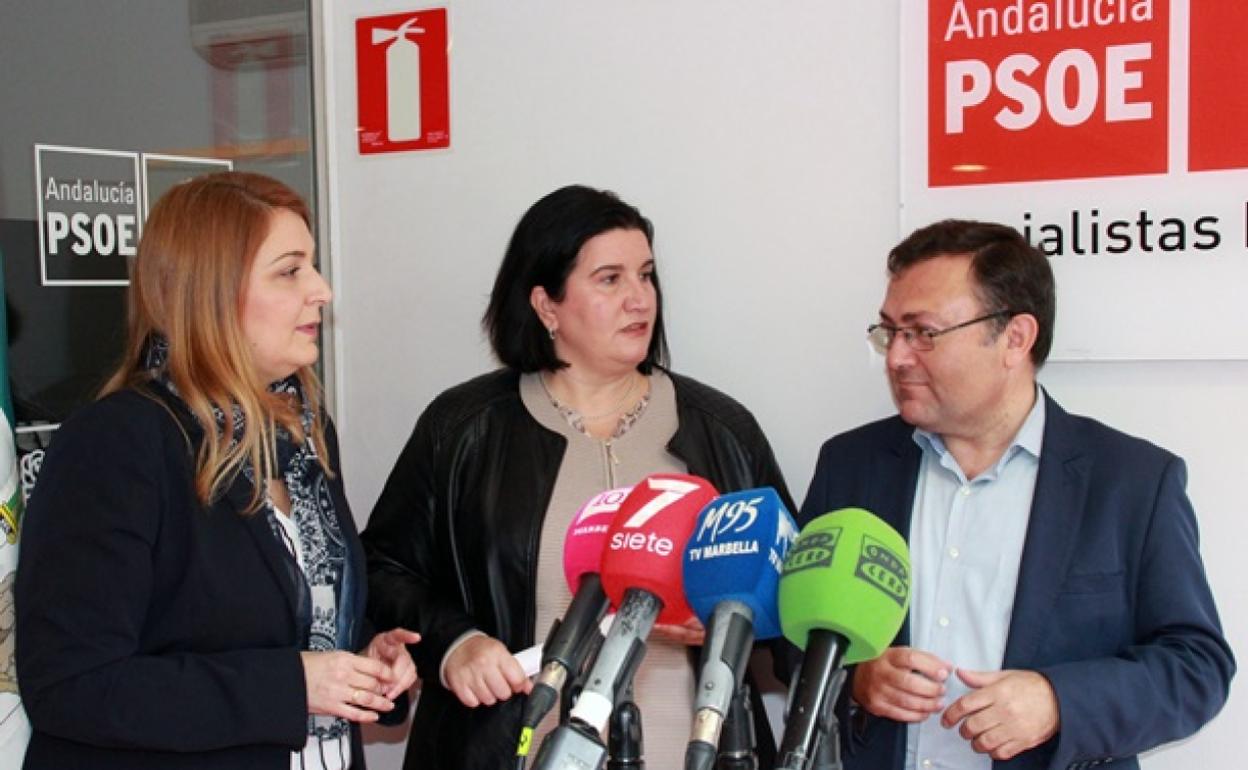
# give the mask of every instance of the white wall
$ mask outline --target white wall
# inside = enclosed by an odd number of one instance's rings
[[[354,18],[419,8],[386,0],[327,5],[329,67],[331,244],[336,292],[337,406],[349,490],[358,520],[366,517],[417,415],[437,392],[492,366],[478,326],[495,270],[515,221],[536,198],[565,183],[580,182],[615,190],[653,219],[675,367],[733,394],[753,410],[771,439],[796,497],[802,498],[822,439],[891,410],[877,363],[869,362],[862,336],[883,295],[883,254],[898,238],[898,2],[844,3],[804,0],[772,5],[736,0],[597,2],[574,0],[450,2],[452,150],[363,157],[355,149]],[[1247,571],[1231,548],[1243,542],[1237,483],[1248,477],[1248,419],[1239,402],[1248,391],[1248,362],[1052,364],[1041,379],[1065,406],[1150,438],[1187,457],[1210,576],[1234,647],[1248,636]],[[1240,691],[1222,715],[1193,741],[1157,752],[1145,761],[1149,770],[1233,766],[1238,752],[1231,726],[1248,718]],[[369,747],[375,767],[397,766],[402,744]],[[1106,323],[1127,322],[1138,309],[1106,307]]]

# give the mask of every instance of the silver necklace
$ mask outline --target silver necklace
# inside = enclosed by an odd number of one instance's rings
[[[557,409],[567,409],[574,412],[584,421],[593,421],[617,414],[623,410],[636,387],[638,377],[635,372],[630,380],[629,386],[623,396],[610,410],[594,415],[586,415],[581,413],[573,407],[561,403],[553,394],[548,387],[544,374],[539,374],[539,381],[548,398]]]

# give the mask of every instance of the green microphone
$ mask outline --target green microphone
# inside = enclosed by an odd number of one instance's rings
[[[903,537],[883,520],[861,508],[846,508],[817,517],[804,527],[786,557],[777,593],[781,627],[785,637],[806,652],[791,686],[790,706],[780,750],[779,770],[801,770],[814,755],[821,733],[826,732],[829,711],[838,694],[832,690],[843,680],[835,675],[840,667],[875,658],[892,643],[906,617],[910,593],[911,571],[908,548]]]

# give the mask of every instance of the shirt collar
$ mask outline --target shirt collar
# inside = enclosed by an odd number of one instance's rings
[[[1042,447],[1046,413],[1045,404],[1045,394],[1042,388],[1036,383],[1034,404],[1012,441],[993,468],[995,476],[1019,451],[1027,453],[1038,461]],[[947,458],[948,450],[939,434],[915,427],[913,439],[920,449],[933,451],[944,465],[945,460],[953,461],[951,456]]]

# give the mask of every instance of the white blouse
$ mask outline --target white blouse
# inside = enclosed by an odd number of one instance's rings
[[[310,735],[302,751],[291,752],[291,770],[347,770],[351,763],[351,752],[350,733],[346,733],[335,739],[322,739]],[[276,517],[286,536],[284,540],[286,546],[298,562],[301,571],[306,571],[297,525],[289,515],[274,506]]]

